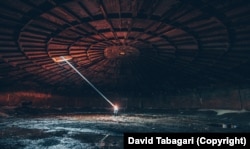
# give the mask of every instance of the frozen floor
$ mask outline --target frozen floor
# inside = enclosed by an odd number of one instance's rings
[[[123,133],[128,132],[200,132],[204,133],[209,132],[250,132],[250,124],[249,113],[245,112],[217,114],[216,112],[208,110],[178,110],[174,111],[138,113],[120,113],[120,115],[115,117],[110,113],[102,113],[54,114],[24,115],[0,117],[0,145],[1,149],[63,149],[98,149],[100,148],[119,149],[123,148]]]

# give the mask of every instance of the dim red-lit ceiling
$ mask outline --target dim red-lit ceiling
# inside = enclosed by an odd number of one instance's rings
[[[74,58],[70,61],[79,71],[97,86],[104,86],[108,88],[137,89],[164,89],[174,87],[204,85],[216,83],[231,82],[237,84],[250,82],[250,11],[250,0],[230,0],[226,1],[210,0],[86,0],[1,0],[0,5],[0,77],[1,84],[30,81],[46,83],[51,85],[78,86],[88,85],[81,78],[64,63],[55,63],[51,58],[63,55],[69,55]]]

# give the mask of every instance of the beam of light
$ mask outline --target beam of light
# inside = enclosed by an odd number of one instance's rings
[[[65,56],[61,56],[61,57],[63,60],[64,61],[74,70],[87,82],[90,86],[104,98],[112,107],[116,107],[113,103],[102,94],[91,82],[78,71],[72,64],[68,62],[68,60],[63,57]]]

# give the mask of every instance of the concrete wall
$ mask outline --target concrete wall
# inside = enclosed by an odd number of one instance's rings
[[[93,106],[93,103],[98,104],[98,106],[102,106],[103,102],[99,100],[99,102],[97,102],[97,98],[86,97],[68,96],[64,96],[56,94],[46,93],[37,92],[33,91],[18,91],[16,92],[9,92],[1,93],[0,96],[0,106],[22,106],[22,103],[31,101],[33,107],[88,107]]]
[[[160,93],[154,93],[145,95],[143,94],[135,94],[121,95],[110,92],[111,93],[104,93],[108,99],[124,108],[133,109],[151,109],[149,108],[158,109],[187,108],[210,108],[214,109],[218,108],[229,109],[240,109],[242,108],[250,110],[250,88],[206,88],[207,89],[181,91],[175,94],[170,94],[162,92]],[[51,92],[44,92],[32,90],[27,90],[25,91],[5,91],[0,93],[0,106],[20,106],[23,102],[27,101],[31,101],[33,107],[65,107],[98,108],[109,108],[110,106],[101,96],[96,93],[91,93],[85,92],[81,94],[69,93],[65,95]]]
[[[145,97],[142,104],[144,109],[145,108],[160,108],[164,109],[175,108],[205,108],[216,109],[220,108],[227,109],[239,109],[243,108],[248,109],[250,110],[250,89],[248,88],[244,89],[230,88],[207,88],[209,89],[205,89],[198,91],[200,92],[195,91],[181,92],[175,95],[169,95],[165,94],[157,95],[154,96],[149,98]],[[130,106],[131,105],[136,103],[130,102]]]

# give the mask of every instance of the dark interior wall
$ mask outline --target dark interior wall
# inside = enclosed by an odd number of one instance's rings
[[[194,89],[182,90],[172,94],[168,94],[167,92],[152,92],[147,94],[134,92],[134,93],[123,94],[119,94],[114,92],[102,92],[106,97],[114,103],[125,109],[167,109],[190,108],[208,108],[215,109],[219,108],[230,109],[250,109],[250,88],[216,87],[210,87],[208,88],[198,89]],[[7,90],[0,92],[0,106],[21,106],[26,103],[31,102],[31,106],[36,107],[55,107],[90,108],[98,108],[96,109],[110,108],[109,103],[104,100],[99,94],[92,90],[68,90],[56,89],[59,91],[55,91],[55,88],[48,88],[44,89],[35,87],[37,88],[28,89],[24,90],[24,89]]]
[[[108,105],[108,104],[98,97],[92,97],[88,96],[84,97],[70,96],[71,95],[66,96],[50,93],[44,93],[33,91],[29,90],[31,91],[16,91],[1,93],[0,98],[0,105],[3,106],[21,106],[26,103],[30,102],[32,104],[29,106],[38,107],[42,107],[46,108],[53,107],[70,107],[74,108],[79,107],[85,108],[92,107],[104,107]]]
[[[197,91],[185,92],[181,93],[181,92],[175,95],[160,95],[153,97],[155,99],[151,100],[149,99],[144,101],[143,106],[144,104],[144,108],[208,108],[215,109],[219,108],[230,109],[234,109],[249,108],[249,97],[250,89],[246,89],[228,88],[229,89],[221,88],[217,88],[213,89],[209,88],[198,92]]]

